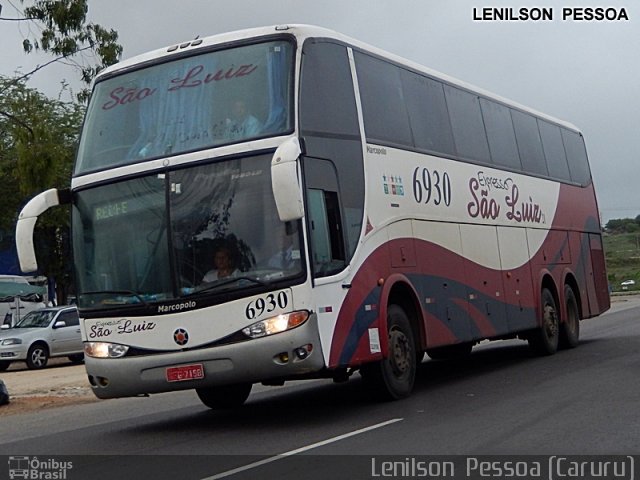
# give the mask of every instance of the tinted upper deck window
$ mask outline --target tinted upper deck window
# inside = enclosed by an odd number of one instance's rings
[[[511,110],[515,132],[523,170],[526,172],[541,175],[548,175],[546,163],[541,139],[536,118],[528,114],[515,110]]]
[[[445,85],[444,89],[452,126],[456,150],[458,155],[472,160],[486,162],[490,162],[490,155],[481,111],[478,96],[451,86]]]
[[[413,146],[413,141],[409,124],[409,119],[404,99],[399,67],[362,53],[354,52],[363,111],[365,132],[368,140],[404,146]]]
[[[510,109],[505,106],[487,99],[481,98],[480,103],[488,140],[491,157],[494,164],[519,170],[521,168],[514,130],[510,113]]]
[[[582,136],[575,132],[564,129],[562,129],[562,135],[572,181],[585,185],[589,183],[590,179],[590,173],[585,145]]]
[[[302,132],[315,132],[346,135],[359,135],[358,120],[352,79],[347,52],[344,46],[327,42],[310,42],[305,43],[303,51],[303,64],[301,78],[300,113],[300,124]]]
[[[542,120],[538,120],[539,129],[541,137],[549,175],[552,177],[567,181],[571,180],[560,128],[558,126]]]
[[[420,149],[451,155],[455,153],[454,148],[453,137],[442,84],[428,77],[403,69],[401,73],[402,85],[415,146]]]

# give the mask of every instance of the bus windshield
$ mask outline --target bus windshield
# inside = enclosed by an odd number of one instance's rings
[[[286,41],[281,40],[235,47],[177,59],[110,77],[96,83],[87,113],[75,168],[76,175],[164,156],[174,155],[288,132],[292,129],[291,100],[293,46]]]
[[[280,222],[271,188],[270,155],[260,155],[202,164],[194,167],[152,174],[75,193],[72,213],[74,256],[79,293],[78,304],[81,308],[108,308],[112,306],[149,303],[264,285],[299,275],[302,271],[299,224]]]

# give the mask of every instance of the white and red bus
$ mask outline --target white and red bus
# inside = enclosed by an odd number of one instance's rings
[[[522,338],[539,354],[553,354],[558,347],[574,347],[579,341],[579,320],[602,314],[609,306],[598,210],[582,134],[573,126],[323,28],[293,25],[248,30],[194,40],[145,54],[106,69],[95,80],[69,191],[50,190],[33,199],[22,212],[16,232],[24,271],[37,267],[32,245],[33,226],[40,212],[59,203],[71,203],[73,259],[88,373],[95,394],[102,399],[195,388],[201,400],[211,408],[239,405],[246,400],[254,383],[277,384],[293,379],[325,377],[343,381],[357,370],[384,397],[401,398],[411,394],[417,367],[425,352],[434,359],[466,355],[479,340]]]

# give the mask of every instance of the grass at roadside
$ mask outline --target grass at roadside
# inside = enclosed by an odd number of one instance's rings
[[[640,290],[640,233],[625,233],[621,234],[606,234],[603,236],[608,278],[613,292],[624,291],[635,291]],[[636,284],[624,288],[621,283],[627,280],[634,280]]]

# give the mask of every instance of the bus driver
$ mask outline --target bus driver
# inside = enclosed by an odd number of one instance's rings
[[[203,282],[211,282],[226,278],[235,277],[239,272],[235,265],[236,264],[235,259],[229,247],[225,246],[220,246],[214,254],[214,262],[215,268],[206,273],[203,278]]]

